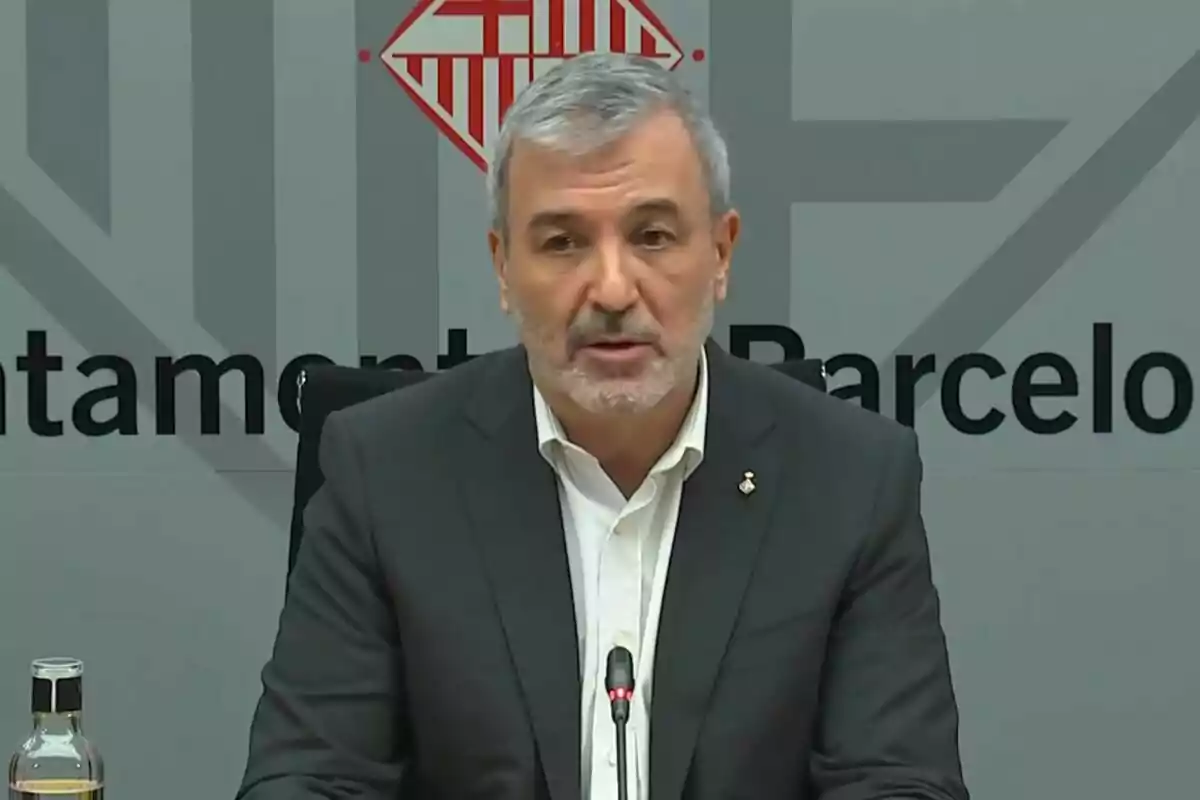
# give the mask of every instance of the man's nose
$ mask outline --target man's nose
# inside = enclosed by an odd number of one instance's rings
[[[637,302],[638,296],[637,285],[630,272],[628,259],[621,244],[613,242],[605,244],[597,249],[594,258],[594,271],[590,298],[593,304],[608,311],[621,312],[628,310]]]

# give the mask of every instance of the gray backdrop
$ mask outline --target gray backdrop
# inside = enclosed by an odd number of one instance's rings
[[[1195,637],[1200,421],[1159,436],[1136,429],[1123,406],[1121,380],[1141,353],[1163,350],[1200,365],[1200,270],[1200,5],[1191,0],[920,0],[904,4],[879,0],[649,0],[684,55],[679,72],[711,105],[731,143],[736,198],[747,224],[718,338],[733,324],[787,324],[803,335],[810,355],[863,354],[881,363],[885,397],[894,385],[893,355],[936,355],[938,374],[957,353],[988,352],[1010,371],[992,382],[975,371],[963,382],[967,411],[1009,410],[1013,368],[1031,353],[1057,351],[1077,369],[1079,397],[1035,401],[1045,417],[1068,408],[1080,421],[1060,435],[1033,435],[1010,417],[990,435],[966,436],[946,422],[935,375],[918,384],[916,421],[927,466],[925,507],[963,714],[962,740],[969,783],[981,800],[1184,796],[1194,785],[1200,646]],[[0,355],[6,411],[0,458],[0,728],[14,746],[27,727],[27,660],[40,655],[75,654],[87,660],[88,726],[109,758],[113,795],[148,799],[176,780],[179,798],[230,797],[244,763],[245,734],[282,597],[294,438],[269,397],[264,435],[244,435],[241,382],[223,380],[223,433],[200,435],[195,384],[181,384],[177,435],[154,435],[154,356],[254,354],[272,385],[288,359],[314,351],[349,364],[360,354],[410,353],[432,367],[450,328],[467,328],[472,353],[510,344],[514,335],[498,309],[484,245],[485,203],[481,170],[424,116],[378,57],[413,2],[381,0],[0,0]],[[135,365],[142,400],[138,435],[85,438],[71,428],[71,402],[113,377],[75,371],[90,354],[121,354]],[[30,330],[43,331],[66,369],[49,380],[50,415],[68,423],[60,438],[31,433],[25,378],[16,364]],[[1092,325],[1112,322],[1115,396],[1112,432],[1094,433]],[[1172,385],[1161,369],[1146,379],[1147,410],[1164,416]]]

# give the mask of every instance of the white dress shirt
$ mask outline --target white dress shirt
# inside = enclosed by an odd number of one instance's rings
[[[617,793],[615,731],[604,682],[608,650],[617,645],[626,647],[634,657],[635,689],[627,731],[628,798],[646,800],[649,795],[649,714],[656,635],[663,591],[680,505],[683,483],[703,459],[708,405],[708,367],[702,350],[696,397],[677,437],[628,500],[591,455],[569,441],[540,392],[534,387],[535,413],[540,452],[556,471],[574,598],[582,666],[581,729],[582,800],[615,800]]]

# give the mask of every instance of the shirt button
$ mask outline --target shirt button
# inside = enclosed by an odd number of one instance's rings
[[[610,748],[608,751],[608,762],[610,766],[616,766],[617,760],[616,752],[615,748]]]

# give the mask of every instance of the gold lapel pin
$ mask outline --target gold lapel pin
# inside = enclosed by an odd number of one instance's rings
[[[754,473],[751,471],[745,471],[743,479],[738,485],[738,489],[744,496],[748,496],[754,492],[756,488],[756,485],[754,481]]]

